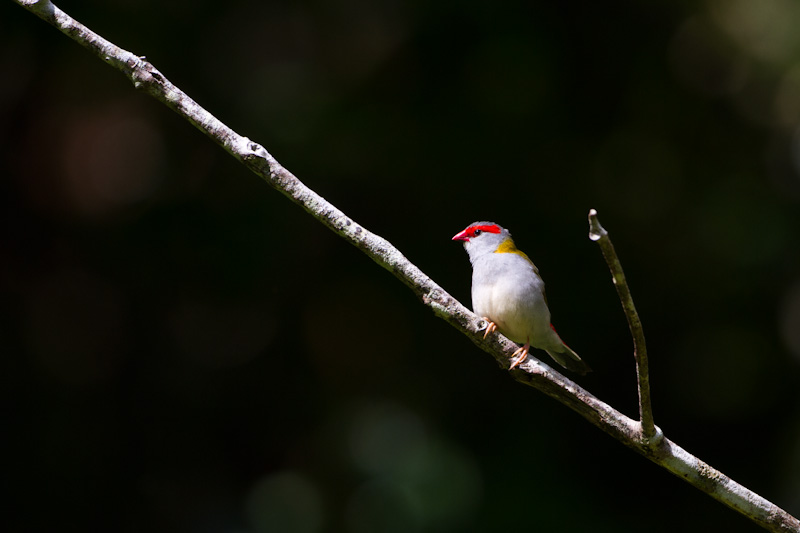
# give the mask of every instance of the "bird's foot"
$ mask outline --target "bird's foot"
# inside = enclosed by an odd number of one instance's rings
[[[486,339],[488,335],[496,331],[497,327],[495,323],[486,317],[482,317],[487,323],[486,327],[485,328],[485,332],[483,338]]]
[[[511,370],[523,362],[527,358],[530,346],[527,342],[523,347],[521,347],[515,351],[512,355],[512,359],[518,354],[522,353],[517,359],[513,361],[509,368]]]

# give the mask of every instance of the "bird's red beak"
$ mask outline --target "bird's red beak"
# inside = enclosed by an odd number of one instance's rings
[[[456,234],[452,239],[452,240],[457,241],[469,241],[469,236],[466,229]]]

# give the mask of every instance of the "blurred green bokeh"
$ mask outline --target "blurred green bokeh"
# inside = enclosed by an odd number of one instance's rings
[[[0,342],[3,382],[8,532],[58,529],[269,533],[487,531],[757,531],[754,525],[621,446],[552,400],[512,382],[486,355],[424,308],[404,286],[252,175],[182,120],[51,27],[11,2],[0,7],[0,51],[4,73],[0,96]],[[386,238],[467,306],[471,271],[465,253],[449,238],[472,220],[492,219],[509,228],[546,278],[553,319],[566,341],[596,370],[578,382],[631,417],[637,414],[635,376],[627,327],[598,248],[587,239],[586,213],[596,207],[621,256],[647,334],[656,424],[686,449],[797,516],[800,512],[800,68],[800,3],[790,0],[550,2],[254,1],[157,3],[119,0],[57,3],[60,7],[121,47],[149,58],[165,75],[232,128],[264,145],[287,168],[361,224]]]

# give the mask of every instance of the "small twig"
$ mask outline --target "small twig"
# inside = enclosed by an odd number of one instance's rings
[[[590,225],[589,238],[598,243],[609,268],[633,338],[634,354],[637,371],[640,419],[644,441],[649,442],[653,440],[656,435],[656,431],[652,412],[649,381],[649,369],[646,344],[642,325],[634,304],[623,270],[620,262],[607,232],[600,223],[595,209],[591,209],[588,216]]]

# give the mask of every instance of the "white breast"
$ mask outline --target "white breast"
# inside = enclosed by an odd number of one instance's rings
[[[515,342],[522,343],[529,342],[536,347],[538,338],[544,339],[550,335],[550,314],[544,298],[544,285],[528,260],[516,254],[506,253],[504,254],[487,254],[473,265],[472,299],[474,312],[495,322],[502,333]]]

